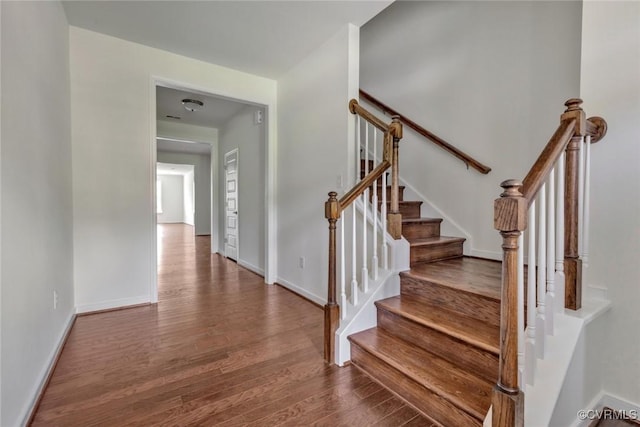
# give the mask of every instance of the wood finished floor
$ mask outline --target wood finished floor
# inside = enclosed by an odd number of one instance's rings
[[[33,421],[33,426],[211,426],[215,425],[232,426],[318,425],[327,426],[431,426],[418,413],[352,367],[339,368],[326,366],[322,359],[322,310],[278,286],[264,285],[261,277],[217,255],[210,255],[209,237],[193,237],[191,227],[180,225],[161,225],[159,231],[159,304],[78,317]]]

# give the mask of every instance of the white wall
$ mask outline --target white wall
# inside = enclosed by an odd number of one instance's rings
[[[276,89],[275,81],[199,61],[82,29],[70,27],[73,164],[74,226],[76,302],[80,310],[93,310],[143,302],[152,300],[156,272],[155,257],[155,231],[152,226],[155,210],[152,175],[155,167],[155,151],[152,146],[155,135],[155,85],[151,82],[154,77],[180,84],[192,89],[262,104],[275,109]],[[275,141],[275,122],[269,125],[269,140]],[[118,180],[111,179],[114,165],[119,169]]]
[[[1,2],[2,107],[1,212],[2,353],[1,357],[2,399],[2,426],[15,426],[24,422],[72,315],[74,306],[73,284],[72,195],[69,77],[69,43],[67,23],[62,6],[57,2]],[[58,292],[58,309],[53,308],[53,290]]]
[[[640,129],[638,122],[640,115],[640,2],[588,2],[583,4],[583,25],[581,97],[585,100],[584,107],[589,116],[602,116],[607,120],[609,129],[605,139],[594,145],[592,150],[591,199],[591,236],[589,268],[584,271],[587,284],[608,288],[608,296],[613,304],[605,342],[590,342],[592,350],[601,345],[606,348],[604,364],[604,388],[606,392],[640,405],[640,333],[637,328],[640,323],[640,264],[637,259],[640,252]]]
[[[184,223],[190,225],[194,226],[195,203],[194,174],[193,170],[186,173],[183,177],[183,195]]]
[[[573,426],[578,420],[578,411],[585,409],[595,409],[590,407],[591,402],[602,391],[604,372],[603,360],[608,357],[608,350],[602,344],[606,337],[606,330],[610,317],[610,311],[597,317],[583,327],[579,337],[557,401],[548,426]]]
[[[566,99],[579,95],[580,47],[580,2],[396,2],[361,28],[361,88],[420,124],[493,169],[487,176],[472,169],[468,170],[461,161],[406,128],[400,147],[400,176],[473,237],[465,246],[475,249],[473,254],[486,257],[500,256],[500,236],[493,228],[493,201],[501,193],[500,182],[510,178],[522,179],[556,128]]]
[[[265,122],[258,124],[254,124],[254,113],[259,110],[263,112],[264,118],[264,109],[253,106],[247,106],[230,119],[220,130],[219,145],[218,149],[220,158],[218,183],[220,197],[219,208],[220,225],[219,242],[220,248],[224,248],[224,200],[225,196],[224,185],[224,155],[238,147],[238,222],[239,226],[238,263],[262,274],[264,270],[265,250],[265,157],[266,151],[265,142]]]
[[[335,189],[336,178],[340,174],[346,177],[355,161],[352,157],[354,140],[353,118],[348,112],[348,100],[358,94],[358,63],[359,29],[351,25],[344,27],[334,36],[278,80],[278,127],[279,131],[278,152],[278,264],[279,282],[318,302],[326,301],[328,236],[328,223],[324,217],[324,205],[329,191],[336,190],[343,194],[344,189]],[[304,257],[306,262],[304,270],[298,267],[298,257]]]
[[[157,180],[161,183],[162,203],[162,213],[157,214],[157,219],[158,223],[183,223],[185,220],[185,206],[184,179],[182,175],[157,175]]]
[[[195,196],[194,231],[196,235],[211,235],[211,156],[200,154],[178,153],[162,151],[157,151],[157,162],[176,164],[194,165]]]

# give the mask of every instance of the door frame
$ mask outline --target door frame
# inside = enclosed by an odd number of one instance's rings
[[[258,100],[248,99],[233,88],[227,88],[228,93],[220,93],[220,90],[197,86],[186,82],[179,81],[164,77],[152,75],[150,79],[149,92],[150,124],[150,140],[149,145],[151,162],[149,166],[150,172],[149,176],[151,191],[149,201],[150,219],[149,224],[151,229],[152,239],[150,267],[150,275],[151,279],[149,292],[150,302],[155,304],[158,300],[157,235],[157,220],[155,212],[157,148],[157,120],[156,87],[164,87],[188,91],[199,94],[224,98],[263,108],[265,112],[265,182],[264,192],[265,210],[264,228],[265,238],[264,281],[268,284],[275,284],[277,276],[277,237],[276,233],[277,213],[275,204],[276,184],[276,147],[277,143],[276,128],[277,121],[275,100],[271,103],[266,104]],[[219,222],[219,193],[217,184],[219,177],[219,162],[218,143],[212,144],[211,157],[211,247],[212,253],[221,252],[218,242],[214,237],[220,235]]]

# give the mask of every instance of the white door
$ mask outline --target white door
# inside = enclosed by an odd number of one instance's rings
[[[225,256],[237,261],[238,247],[238,184],[237,180],[238,172],[238,150],[235,149],[225,154],[224,158],[225,180],[225,236],[224,240],[225,244]]]

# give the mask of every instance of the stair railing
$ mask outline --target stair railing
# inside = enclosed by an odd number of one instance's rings
[[[402,217],[399,210],[398,169],[398,152],[399,142],[402,137],[402,124],[394,117],[391,123],[387,124],[362,107],[354,98],[349,104],[349,111],[356,116],[356,124],[357,156],[356,169],[361,180],[338,200],[338,192],[330,191],[328,200],[325,204],[325,216],[329,223],[329,254],[327,303],[324,307],[324,357],[326,362],[333,364],[335,355],[335,334],[339,326],[340,320],[346,315],[347,293],[349,291],[352,305],[357,305],[358,291],[367,292],[369,278],[377,279],[379,268],[387,269],[389,256],[385,237],[387,232],[395,239],[400,239],[402,230]],[[337,293],[338,251],[337,224],[343,213],[351,206],[351,239],[346,239],[345,232],[345,220],[340,221],[340,305]],[[362,201],[362,228],[358,227],[356,203],[357,199]],[[382,142],[381,162],[370,169],[370,151],[374,164],[378,155],[378,141]],[[387,172],[391,168],[390,200],[387,204]],[[351,271],[351,280],[349,289],[346,284],[346,271],[348,266]],[[381,250],[381,257],[377,256],[379,245]],[[378,205],[382,211],[378,219]],[[356,259],[359,251],[361,256],[360,260]],[[360,282],[358,282],[358,270],[360,270]],[[351,256],[347,258],[347,251]]]
[[[567,108],[561,117],[559,126],[523,181],[508,180],[501,183],[503,192],[494,204],[494,227],[500,231],[503,241],[499,375],[492,399],[492,426],[497,427],[523,426],[524,420],[524,399],[522,383],[533,384],[537,359],[544,359],[546,335],[554,335],[554,317],[566,308],[576,310],[581,307],[582,259],[587,257],[588,239],[590,163],[590,146],[605,136],[607,128],[605,120],[598,117],[587,118],[581,107],[582,99],[570,99],[565,104]],[[526,326],[525,321],[525,294],[524,231],[528,231],[527,239]]]
[[[361,97],[384,113],[394,117],[398,117],[401,123],[406,125],[425,138],[464,162],[467,168],[471,167],[483,174],[488,174],[491,170],[491,168],[483,164],[468,154],[462,151],[448,142],[416,123],[416,122],[401,114],[363,90],[361,88],[359,92]]]

